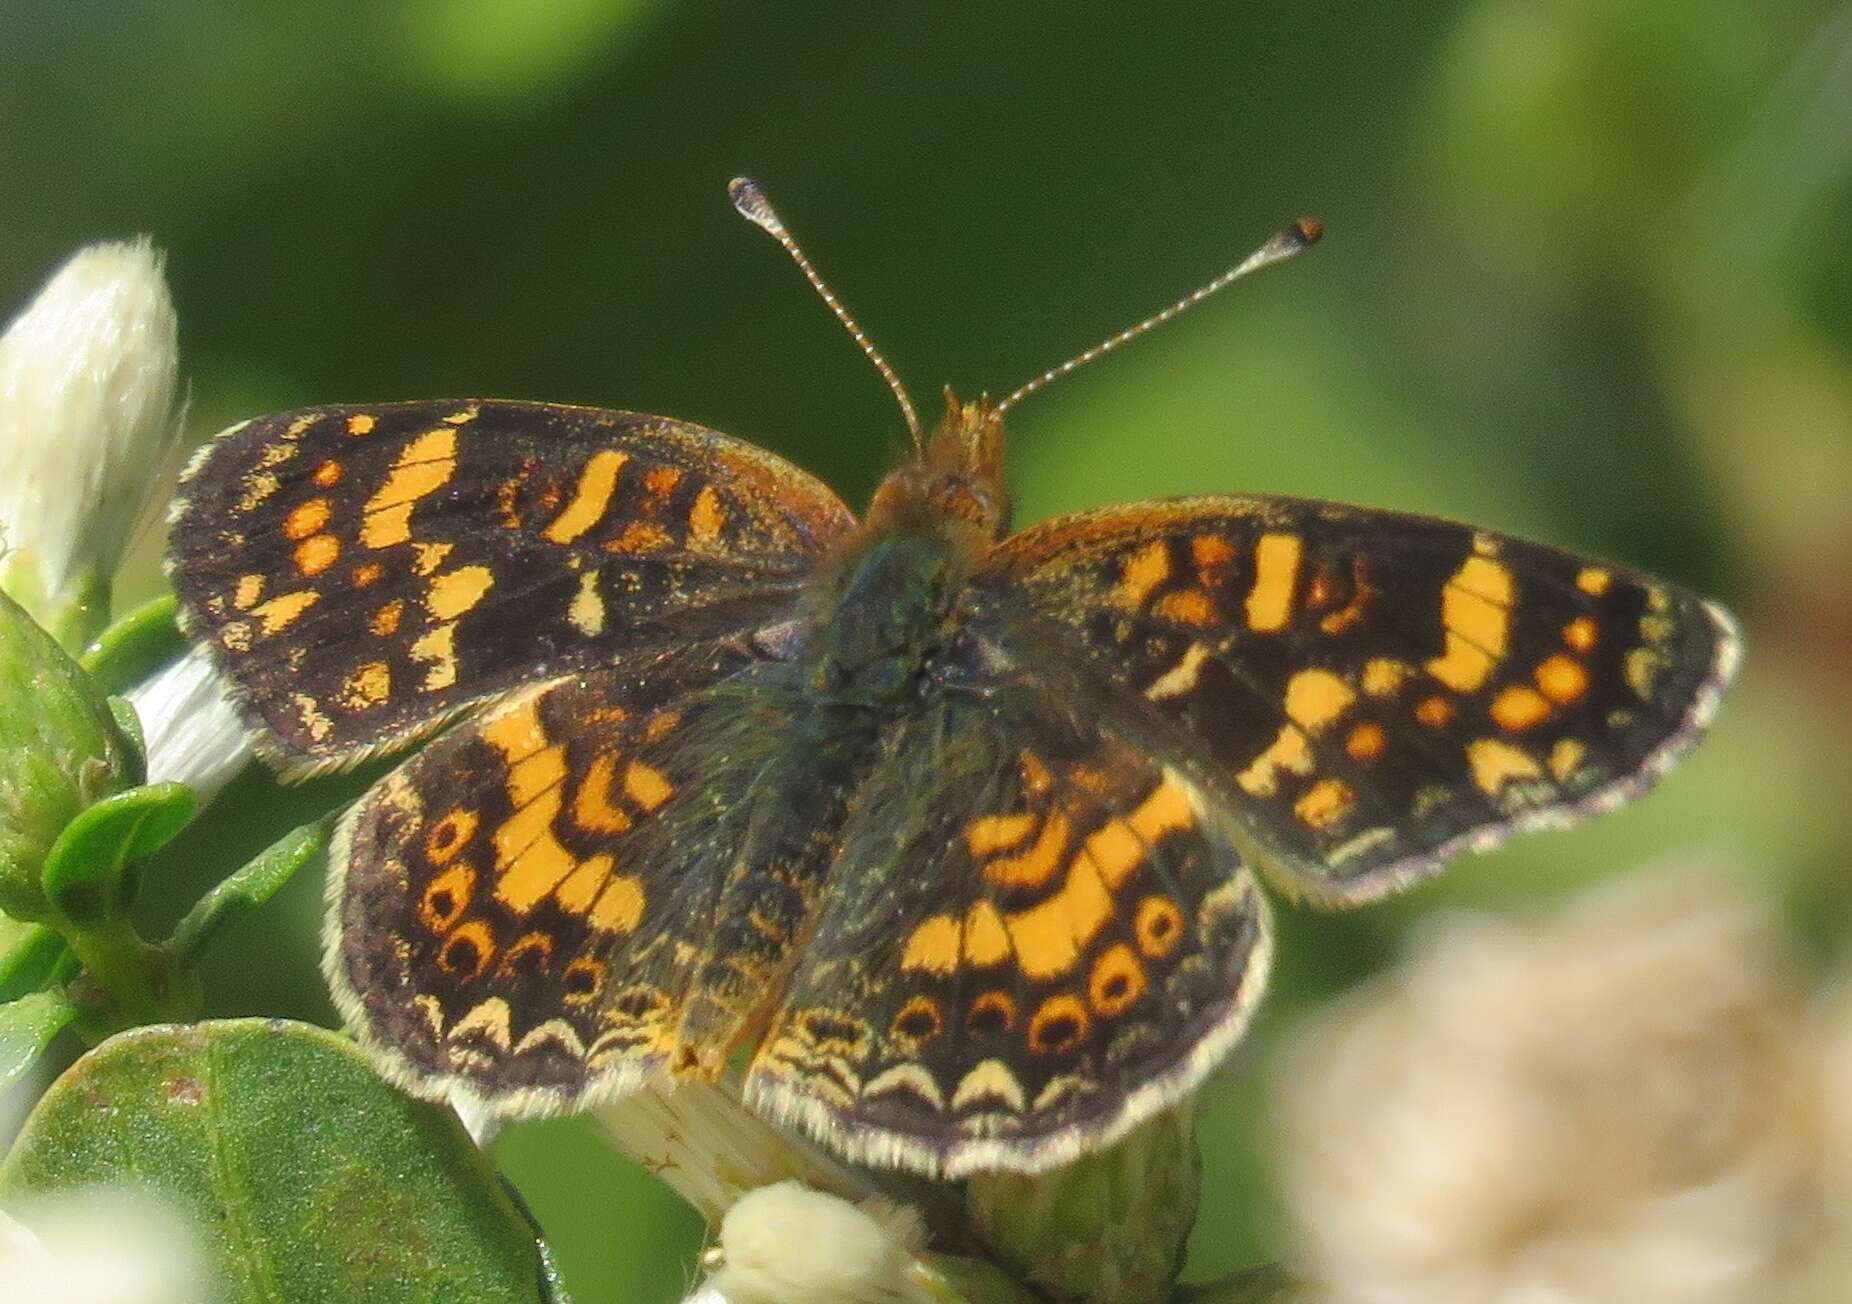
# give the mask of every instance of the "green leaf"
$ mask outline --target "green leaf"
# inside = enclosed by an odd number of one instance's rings
[[[298,869],[322,851],[328,841],[328,822],[321,821],[294,829],[213,888],[192,909],[178,925],[168,945],[179,965],[190,968],[207,942],[230,923],[256,910],[281,888]]]
[[[95,802],[69,822],[47,852],[41,874],[44,893],[66,920],[80,928],[92,927],[106,919],[123,915],[133,899],[136,885],[130,867],[167,843],[191,818],[197,805],[193,792],[183,784],[170,782],[132,788]]]
[[[111,624],[83,652],[78,660],[104,693],[119,694],[184,653],[187,644],[175,621],[176,599],[171,593],[149,601]]]
[[[55,912],[44,897],[39,876],[49,848],[70,821],[94,801],[140,780],[139,760],[112,717],[101,693],[77,664],[7,595],[0,591],[0,910],[17,919],[52,922]]]
[[[104,1042],[57,1080],[33,1112],[0,1170],[0,1201],[102,1185],[136,1185],[174,1203],[202,1233],[201,1253],[216,1270],[225,1304],[247,1301],[343,1304],[361,1299],[500,1304],[544,1300],[536,1239],[450,1111],[410,1099],[383,1082],[353,1045],[326,1030],[280,1021],[238,1020],[134,1029]]]
[[[69,976],[68,971],[75,963],[63,938],[49,927],[0,918],[0,1002],[11,1001],[42,989]]]
[[[0,1092],[4,1092],[20,1080],[38,1059],[50,1041],[76,1016],[77,1008],[59,993],[35,992],[0,1006]]]

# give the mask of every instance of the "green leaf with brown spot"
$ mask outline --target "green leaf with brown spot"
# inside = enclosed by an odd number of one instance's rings
[[[237,1020],[133,1029],[108,1040],[62,1075],[35,1109],[0,1169],[0,1201],[103,1184],[133,1184],[167,1199],[200,1230],[203,1258],[217,1272],[226,1303],[346,1304],[359,1299],[459,1304],[545,1300],[534,1233],[502,1190],[488,1164],[449,1111],[409,1099],[381,1080],[350,1042],[326,1030],[281,1021]]]

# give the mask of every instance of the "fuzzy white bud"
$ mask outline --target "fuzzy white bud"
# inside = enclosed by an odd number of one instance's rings
[[[142,724],[146,748],[147,782],[179,781],[192,788],[203,806],[246,765],[252,756],[251,735],[225,693],[225,684],[203,651],[195,649],[126,692]]]
[[[912,1272],[915,1251],[923,1236],[917,1215],[903,1207],[876,1200],[857,1205],[791,1180],[753,1190],[735,1203],[721,1222],[718,1248],[710,1254],[715,1270],[691,1301],[733,1304],[781,1304],[802,1300],[810,1304],[929,1304],[932,1297]]]
[[[0,1216],[0,1294],[11,1304],[193,1304],[210,1297],[194,1232],[171,1209],[149,1196],[121,1190],[97,1190],[77,1194],[36,1199]]]
[[[171,466],[180,430],[175,407],[177,376],[177,328],[174,308],[162,272],[162,257],[145,237],[131,242],[96,244],[71,257],[0,337],[0,527],[6,551],[0,562],[0,582],[41,620],[76,601],[81,589],[107,584]]]

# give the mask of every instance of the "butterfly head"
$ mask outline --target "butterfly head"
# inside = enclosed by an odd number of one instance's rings
[[[962,402],[947,388],[945,413],[934,430],[878,487],[869,510],[870,524],[927,526],[971,541],[991,542],[1008,529],[1010,506],[1003,479],[1003,440],[1001,412],[986,395],[973,402]]]

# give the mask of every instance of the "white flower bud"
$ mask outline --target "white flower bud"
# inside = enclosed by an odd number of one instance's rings
[[[718,1250],[711,1256],[716,1269],[692,1300],[745,1304],[782,1304],[802,1300],[810,1304],[928,1304],[932,1298],[913,1273],[913,1256],[922,1236],[919,1220],[909,1209],[883,1202],[865,1202],[861,1207],[792,1180],[754,1190],[737,1201],[721,1221]]]
[[[57,272],[0,338],[0,527],[7,553],[0,560],[0,583],[55,631],[68,608],[107,585],[170,468],[180,429],[175,408],[178,329],[159,254],[144,237],[133,242],[98,244],[79,251]]]
[[[9,1304],[191,1304],[209,1297],[196,1235],[168,1206],[143,1193],[101,1189],[77,1194],[36,1199],[0,1215],[0,1291]]]
[[[179,781],[192,788],[203,806],[252,759],[251,735],[225,693],[225,683],[202,650],[195,649],[126,692],[142,724],[146,750],[146,780],[151,783]]]

